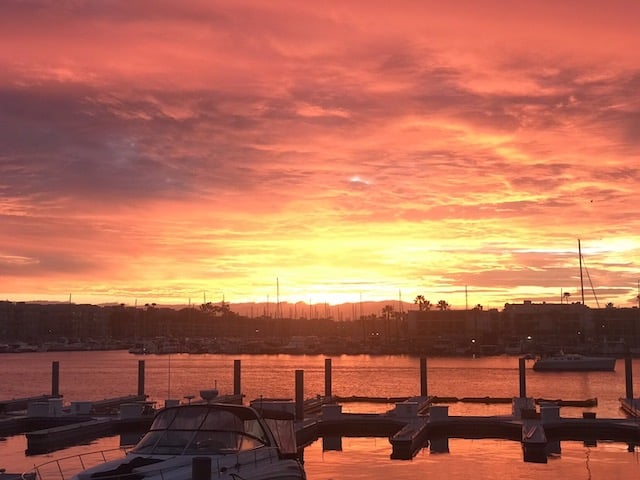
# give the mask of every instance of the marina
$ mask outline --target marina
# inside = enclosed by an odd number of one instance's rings
[[[390,451],[387,457],[390,462],[419,458],[426,447],[433,454],[447,452],[460,441],[479,438],[483,442],[497,441],[518,442],[522,445],[520,462],[544,461],[549,456],[529,456],[529,444],[536,445],[535,436],[528,442],[522,441],[531,424],[544,431],[552,452],[557,450],[556,444],[577,441],[597,444],[601,441],[620,443],[628,453],[637,449],[638,421],[626,419],[621,410],[620,398],[625,396],[628,379],[624,371],[614,375],[619,378],[616,413],[609,417],[613,399],[590,395],[574,396],[562,395],[563,406],[549,401],[550,395],[528,396],[518,388],[536,388],[536,373],[516,358],[478,359],[480,363],[509,365],[512,396],[472,396],[459,394],[468,392],[451,391],[456,395],[430,396],[432,392],[447,393],[438,384],[442,366],[441,359],[429,359],[429,369],[426,359],[411,358],[401,359],[404,383],[395,387],[396,393],[412,390],[413,395],[354,395],[355,389],[346,392],[342,379],[345,358],[328,359],[317,357],[296,357],[305,370],[293,368],[280,381],[287,389],[276,391],[265,391],[266,395],[245,394],[245,403],[265,402],[277,398],[297,415],[296,430],[298,445],[304,448],[305,460],[320,440],[329,452],[334,447],[341,451],[348,439],[387,438]],[[247,356],[240,359],[226,357],[215,361],[224,361],[228,375],[225,385],[251,392],[255,386],[249,377],[258,371]],[[525,416],[535,412],[533,418],[518,418],[513,398],[527,398]],[[150,364],[142,375],[151,386],[156,378],[153,357],[148,357],[144,362]],[[188,355],[173,359],[175,378],[171,385],[179,385],[180,363],[189,360]],[[129,385],[140,387],[140,367],[129,361],[129,370],[138,373],[138,378],[131,376]],[[367,372],[367,364],[376,363],[376,358],[361,358],[361,369]],[[156,395],[147,395],[144,405],[161,403]],[[198,402],[195,396],[184,394],[181,403]],[[65,362],[61,360],[60,377],[65,378]],[[102,442],[104,433],[95,433],[98,444]],[[280,362],[291,361],[290,357],[282,356]],[[411,385],[405,388],[403,384],[412,377]],[[88,404],[76,401],[77,409]],[[127,394],[113,398],[128,399]],[[99,422],[90,428],[102,428]],[[596,374],[609,376],[609,371]],[[379,393],[389,393],[394,390],[393,388]],[[364,389],[357,392],[374,393]],[[505,403],[510,397],[512,405]]]

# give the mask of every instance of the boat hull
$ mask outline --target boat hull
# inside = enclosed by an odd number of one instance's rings
[[[616,358],[600,357],[573,357],[554,357],[542,358],[536,361],[533,367],[534,371],[615,371]]]
[[[84,471],[75,476],[72,480],[137,480],[141,479],[150,480],[192,480],[192,475],[194,471],[193,456],[161,457],[143,457],[134,454],[130,454],[122,460],[112,461]],[[276,457],[265,456],[263,451],[252,459],[250,454],[231,455],[220,457],[210,457],[210,472],[207,476],[222,480],[233,480],[239,478],[254,480],[305,480],[305,473],[300,463],[294,459],[286,460]],[[136,460],[144,462],[136,464]]]

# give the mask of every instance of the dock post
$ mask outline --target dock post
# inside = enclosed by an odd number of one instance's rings
[[[343,451],[342,442],[342,436],[338,435],[324,435],[320,438],[322,438],[322,452],[329,451]]]
[[[631,356],[625,356],[625,370],[626,392],[626,399],[634,399],[633,384],[632,361]]]
[[[60,378],[59,373],[59,361],[52,361],[52,378],[51,395],[54,397],[60,397],[59,390],[59,382]]]
[[[234,362],[234,395],[241,395],[242,391],[241,390],[241,360],[239,359],[235,359]]]
[[[199,457],[197,456],[192,459],[192,480],[210,480],[211,476],[211,457]]]
[[[560,408],[557,404],[543,403],[540,406],[540,420],[543,430],[546,425],[559,421],[560,417]],[[547,438],[547,443],[545,448],[546,454],[561,454],[561,441],[556,438]]]
[[[138,396],[142,396],[145,395],[145,360],[139,360],[138,363]]]
[[[526,370],[525,357],[521,357],[519,360],[519,398],[526,398]]]
[[[304,370],[295,370],[295,414],[296,420],[300,421],[304,419]]]
[[[330,398],[332,395],[332,362],[331,358],[326,358],[325,361],[325,397]]]
[[[424,357],[420,357],[420,388],[421,394],[420,392],[421,397],[427,397],[428,392],[427,389],[427,359]]]

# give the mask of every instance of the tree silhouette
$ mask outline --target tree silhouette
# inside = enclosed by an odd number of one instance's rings
[[[444,300],[439,300],[437,304],[437,308],[442,311],[448,310],[450,307],[450,305]]]
[[[219,305],[211,303],[213,302],[208,302],[201,305],[200,308],[201,311],[210,315],[217,316],[221,316],[225,317],[231,313],[230,304],[226,302],[222,301]]]
[[[424,311],[429,310],[431,309],[432,305],[430,301],[425,299],[426,298],[422,295],[417,295],[414,301],[414,303],[418,305],[420,311]]]
[[[214,305],[210,302],[208,302],[201,305],[200,306],[200,310],[206,313],[213,313],[214,311]]]

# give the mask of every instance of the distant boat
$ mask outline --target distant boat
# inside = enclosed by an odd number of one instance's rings
[[[135,354],[154,354],[158,353],[158,348],[154,343],[150,342],[144,343],[137,343],[127,351],[130,353]]]
[[[600,357],[586,356],[579,354],[567,354],[562,353],[554,355],[539,358],[533,365],[533,369],[537,371],[615,371],[616,358],[612,357]]]
[[[616,357],[587,356],[576,353],[566,354],[561,351],[560,353],[548,356],[544,356],[536,360],[533,366],[534,371],[615,371]],[[578,249],[580,273],[581,299],[581,303],[585,305],[584,296],[583,269],[581,243],[578,238]]]

